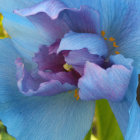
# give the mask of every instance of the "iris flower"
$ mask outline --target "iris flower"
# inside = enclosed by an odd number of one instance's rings
[[[95,100],[104,99],[108,100],[118,122],[122,132],[126,140],[136,140],[139,135],[139,120],[140,112],[136,97],[136,93],[140,63],[140,33],[138,3],[136,0],[58,0],[32,1],[28,2],[24,0],[19,2],[15,0],[1,2],[0,8],[4,18],[3,25],[11,38],[0,40],[0,101],[1,105],[0,110],[0,117],[7,127],[8,132],[18,140],[82,140],[90,128],[94,115]]]

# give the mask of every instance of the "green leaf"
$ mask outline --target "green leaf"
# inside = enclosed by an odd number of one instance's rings
[[[118,124],[114,115],[107,100],[99,100],[97,101],[96,102],[95,114],[96,120],[97,132],[98,140],[124,140],[123,136]]]
[[[11,136],[7,133],[6,128],[2,123],[0,120],[0,140],[17,140]]]
[[[90,140],[91,138],[92,131],[91,128],[85,137],[84,140]]]

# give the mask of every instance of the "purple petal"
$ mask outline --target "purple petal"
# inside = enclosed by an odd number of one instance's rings
[[[98,12],[87,6],[81,6],[81,8],[79,9],[68,9],[60,13],[60,17],[64,20],[72,31],[82,33],[100,33],[100,16]]]
[[[32,7],[20,10],[15,10],[14,12],[19,15],[23,16],[27,16],[40,30],[41,28],[41,32],[45,31],[45,34],[46,38],[50,40],[51,42],[57,39],[59,39],[63,37],[66,32],[68,32],[69,29],[68,26],[64,23],[65,22],[59,19],[56,19],[57,15],[59,14],[59,12],[68,7],[65,6],[65,5],[57,0],[47,0],[45,1],[44,1],[35,5]],[[54,20],[51,18],[55,18]]]
[[[59,46],[61,40],[57,40],[56,42],[52,44],[49,48],[49,54],[56,53],[57,53],[57,50]]]
[[[56,26],[56,28],[55,29],[49,28],[54,31],[56,30],[56,34],[58,34],[58,31],[63,32],[61,33],[67,32],[67,27],[65,27],[63,21],[67,24],[70,29],[76,32],[81,32],[96,33],[100,33],[100,24],[99,13],[91,8],[86,6],[82,6],[80,9],[70,8],[69,8],[61,2],[57,0],[47,0],[45,1],[40,3],[30,8],[28,8],[20,10],[15,10],[14,12],[19,15],[24,16],[34,16],[34,21],[32,22],[36,22],[42,26],[47,30],[50,30],[48,29],[49,25],[51,27]],[[60,29],[59,31],[57,28],[57,27]],[[54,24],[53,26],[50,24]],[[46,18],[47,20],[43,19]],[[58,25],[60,26],[57,26]]]
[[[35,74],[31,74],[25,70],[24,65],[21,60],[22,59],[17,59],[16,61],[17,71],[17,75],[18,83],[17,83],[19,88],[22,93],[28,96],[33,96],[31,95],[40,96],[50,96],[65,92],[67,91],[74,90],[76,87],[68,83],[66,83],[62,84],[61,82],[57,80],[53,80],[53,79],[49,81],[46,81],[39,76],[40,75]]]
[[[37,4],[32,7],[24,9],[18,10],[13,11],[17,14],[21,15],[22,16],[27,16],[36,15],[38,13],[43,12],[47,14],[47,15],[53,19],[56,19],[58,17],[59,13],[65,9],[67,9],[67,7],[64,3],[59,1],[60,0],[44,0],[44,1]]]
[[[63,55],[59,54],[52,53],[54,54],[49,54],[49,48],[50,47],[42,46],[39,51],[40,52],[36,53],[34,58],[33,59],[38,65],[38,69],[42,71],[47,70],[52,70],[53,72],[57,72],[65,70],[63,68],[63,66],[65,63]]]
[[[60,81],[62,84],[67,83],[71,84],[76,86],[78,82],[79,77],[80,78],[79,74],[73,71],[67,72],[60,72],[56,73],[48,72],[39,71],[39,75],[44,79],[47,80],[51,80],[51,79]]]
[[[62,40],[61,39],[60,45],[57,51],[58,53],[64,50],[79,50],[85,48],[87,48],[90,53],[92,54],[96,54],[100,56],[106,56],[108,52],[108,49],[106,44],[103,38],[95,34],[87,33],[80,33],[70,32],[66,34]]]
[[[84,70],[84,66],[86,62],[87,61],[92,62],[96,64],[101,65],[104,63],[104,59],[101,57],[100,57],[97,55],[90,54],[86,48],[83,48],[85,49],[70,51],[68,55],[68,56],[65,57],[65,62],[66,60],[67,64],[72,65],[74,69],[82,75],[83,75]]]
[[[78,86],[80,89],[80,90],[79,94],[81,99],[86,100],[106,99],[107,99],[111,101],[118,101],[122,100],[125,94],[128,87],[131,76],[132,70],[133,70],[132,65],[131,59],[126,60],[125,59],[124,57],[120,55],[116,55],[114,60],[114,63],[116,58],[117,61],[117,65],[115,64],[110,67],[111,68],[104,69],[97,65],[93,63],[87,62],[85,67],[84,76],[80,78],[78,85]],[[124,60],[124,62],[128,61],[129,60],[131,61],[131,63],[126,63],[127,67],[126,67],[122,65],[121,64]],[[120,59],[120,65],[118,62],[119,62]],[[112,57],[113,59],[113,56]]]

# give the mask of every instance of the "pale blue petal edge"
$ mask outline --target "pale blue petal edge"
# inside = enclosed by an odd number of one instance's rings
[[[138,75],[136,70],[134,69],[132,74],[130,82],[128,88],[126,92],[126,95],[124,99],[123,100],[123,101],[117,103],[111,102],[110,101],[110,105],[115,116],[117,120],[119,125],[124,137],[125,137],[125,136],[127,132],[127,128],[129,124],[129,119],[130,115],[129,114],[130,108],[132,105],[133,100],[136,100],[136,96],[138,81]]]
[[[22,56],[27,59],[30,60],[32,60],[33,54],[38,51],[38,47],[39,49],[40,45],[45,44],[47,45],[50,44],[49,38],[48,41],[35,27],[29,20],[25,18],[12,13],[13,12],[10,12],[4,11],[0,9],[0,11],[3,15],[4,16],[3,25],[6,30],[10,36],[12,41],[14,44],[14,46],[21,55]]]
[[[140,107],[136,99],[133,101],[133,103],[129,113],[130,117],[127,131],[126,135],[125,140],[138,140],[138,139],[140,136]]]
[[[59,53],[60,51],[67,50],[77,50],[85,48],[87,48],[90,53],[92,54],[96,54],[100,56],[106,56],[108,52],[108,50],[105,42],[104,39],[99,36],[95,34],[87,33],[82,33],[70,32],[66,34],[65,34],[64,38],[61,40],[60,45],[57,51]]]

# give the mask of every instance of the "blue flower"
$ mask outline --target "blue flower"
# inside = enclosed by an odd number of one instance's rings
[[[139,12],[137,8],[137,1],[127,0],[129,1],[121,0],[117,1],[113,0],[83,0],[71,1],[47,0],[40,3],[37,1],[26,2],[24,1],[20,4],[12,1],[7,5],[6,0],[3,6],[0,6],[1,11],[5,18],[4,23],[4,27],[11,37],[11,39],[0,40],[1,53],[0,66],[1,64],[0,75],[0,83],[2,83],[0,87],[0,101],[1,105],[0,112],[0,117],[7,127],[9,133],[14,136],[19,140],[25,139],[36,140],[34,139],[63,140],[80,140],[84,138],[91,125],[94,114],[94,101],[100,99],[107,99],[114,113],[126,140],[134,139],[130,137],[131,129],[138,119],[133,120],[138,111],[138,105],[136,99],[136,92],[139,69],[139,62],[140,58],[139,51],[139,47],[140,43],[139,39]],[[19,10],[15,9],[28,7],[30,4],[30,8]],[[137,137],[138,133],[133,132],[133,136]],[[18,89],[16,85],[16,78],[17,76]],[[14,9],[14,14],[10,11]],[[13,5],[12,9],[8,6]],[[24,64],[21,58],[25,60]],[[15,59],[16,67],[14,64]],[[36,63],[38,67],[34,64]]]

